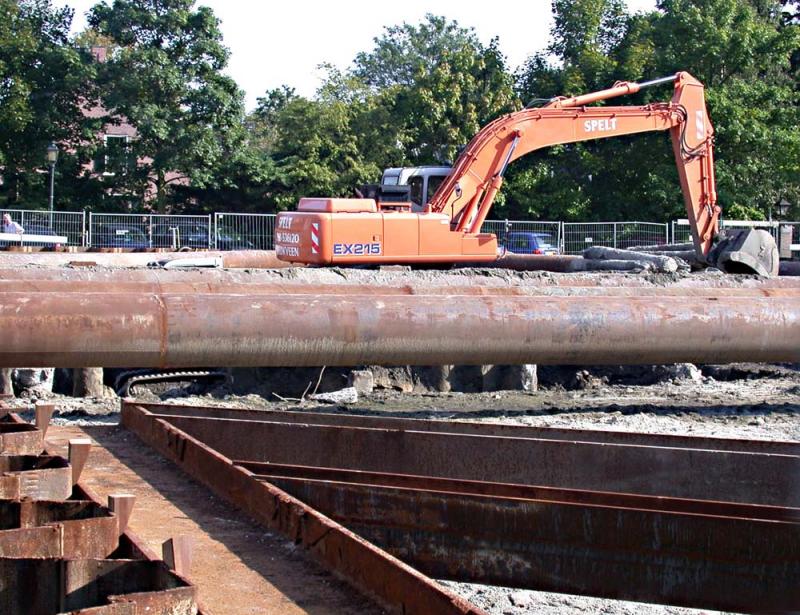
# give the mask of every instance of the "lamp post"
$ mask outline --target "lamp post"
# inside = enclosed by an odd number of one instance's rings
[[[59,150],[55,143],[51,142],[46,151],[46,158],[50,168],[50,185],[49,200],[50,222],[52,227],[52,217],[54,205],[54,171],[58,156]]]
[[[779,220],[782,220],[788,215],[791,204],[789,201],[784,198],[780,198],[782,199],[776,204],[778,216]]]

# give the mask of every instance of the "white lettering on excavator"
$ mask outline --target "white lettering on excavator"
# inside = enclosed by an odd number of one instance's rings
[[[598,132],[615,130],[617,127],[617,118],[610,118],[606,119],[600,119],[584,120],[584,128],[585,132]]]
[[[300,255],[298,247],[292,246],[284,246],[279,244],[275,246],[276,255],[281,256],[299,257]]]
[[[278,228],[285,229],[291,229],[293,220],[291,216],[284,216],[278,216]]]
[[[278,242],[293,244],[300,244],[300,235],[297,233],[287,233],[277,232],[277,238]]]

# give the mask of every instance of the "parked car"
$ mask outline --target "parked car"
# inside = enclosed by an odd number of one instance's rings
[[[132,225],[107,223],[99,225],[92,233],[92,247],[105,248],[105,247],[124,248],[136,250],[141,250],[150,248],[150,242],[148,238],[141,228]]]
[[[232,250],[243,250],[256,249],[257,247],[251,240],[247,239],[240,234],[228,228],[223,227],[217,228],[216,243],[216,248],[223,251]]]
[[[207,249],[213,245],[213,233],[209,234],[209,225],[201,222],[196,222],[189,220],[181,220],[174,222],[154,225],[151,237],[153,247],[160,248],[177,248]],[[211,238],[211,246],[209,241]]]
[[[506,251],[517,254],[559,254],[559,249],[556,241],[551,234],[542,232],[513,231],[506,234],[500,243],[505,247]]]

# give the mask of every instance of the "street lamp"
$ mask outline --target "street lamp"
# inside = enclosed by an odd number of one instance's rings
[[[779,220],[782,220],[788,215],[791,204],[789,201],[784,198],[782,198],[776,205]]]
[[[59,150],[55,143],[51,142],[46,151],[46,158],[50,168],[50,186],[49,199],[50,221],[52,226],[52,218],[54,203],[54,171],[58,156]]]

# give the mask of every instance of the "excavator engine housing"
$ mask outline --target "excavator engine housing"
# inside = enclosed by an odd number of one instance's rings
[[[450,216],[434,213],[411,213],[409,204],[389,203],[385,209],[371,199],[301,198],[297,211],[279,213],[276,220],[275,247],[277,258],[312,265],[343,265],[405,263],[446,263],[467,259],[474,262],[493,261],[498,257],[497,237],[493,234],[452,231]]]

